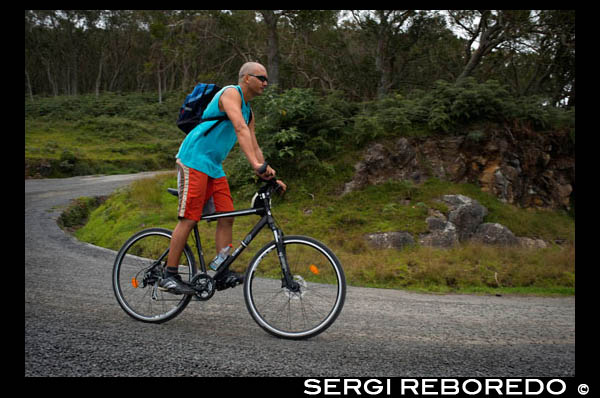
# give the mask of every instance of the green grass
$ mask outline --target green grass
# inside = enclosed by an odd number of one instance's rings
[[[325,102],[312,110],[312,124],[306,124],[303,116],[293,120],[281,119],[267,96],[263,96],[264,101],[254,104],[260,130],[274,133],[262,137],[263,151],[281,162],[276,168],[289,187],[285,197],[274,201],[277,221],[287,234],[303,234],[321,240],[334,250],[342,262],[350,285],[408,289],[432,292],[458,292],[496,294],[574,294],[575,227],[573,218],[563,211],[523,209],[503,203],[473,184],[455,184],[431,178],[418,186],[409,182],[389,182],[340,196],[344,183],[352,179],[355,164],[363,152],[355,143],[370,143],[377,135],[367,128],[360,136],[351,110],[339,111],[350,105],[339,98],[328,98],[337,106],[330,108]],[[88,95],[25,99],[25,151],[26,177],[61,177],[92,174],[112,174],[174,168],[174,156],[184,136],[175,125],[176,115],[186,93],[167,93],[160,105],[154,93],[108,93],[98,96]],[[93,198],[82,199],[69,208],[64,217],[65,226],[81,240],[117,250],[134,232],[151,227],[175,228],[177,200],[166,192],[166,188],[177,186],[174,174],[137,182],[117,192],[92,212]],[[548,242],[561,242],[561,246],[552,244],[547,249],[501,248],[467,244],[447,250],[416,246],[402,250],[375,250],[366,243],[364,234],[377,232],[408,231],[416,238],[427,230],[425,220],[429,207],[447,213],[447,207],[436,199],[445,194],[462,194],[475,199],[488,208],[489,214],[484,221],[502,223],[517,235],[543,239]],[[236,146],[224,164],[232,186],[236,208],[246,208],[254,191],[244,177],[251,172],[241,151]],[[283,156],[273,140],[282,131],[312,131],[298,145],[294,158]],[[287,97],[290,114],[303,109],[311,101],[306,92],[296,90],[272,99],[275,103]],[[233,267],[242,271],[255,252],[273,238],[269,230],[264,230]],[[245,237],[256,221],[256,217],[237,217],[234,228],[234,244]],[[214,250],[214,224],[200,223],[206,257],[212,257]],[[396,129],[387,126],[397,114],[381,106],[380,128],[386,133],[379,140],[397,136]],[[412,123],[412,130],[401,126],[404,135],[415,135],[418,124]],[[410,105],[398,97],[395,109]],[[89,214],[89,221],[80,229],[78,219],[84,219]],[[367,113],[365,121],[374,122],[375,115]]]
[[[369,187],[340,198],[338,192],[339,188],[332,185],[311,188],[299,181],[289,181],[289,190],[285,197],[274,200],[274,212],[277,221],[287,234],[309,235],[326,243],[340,257],[350,285],[411,290],[439,293],[574,295],[575,269],[574,220],[562,212],[526,210],[502,203],[468,184],[454,184],[437,180],[430,180],[419,186],[406,183],[390,183]],[[560,245],[551,244],[547,249],[504,248],[468,243],[449,249],[440,249],[416,245],[402,250],[377,250],[370,247],[363,238],[365,233],[402,230],[417,234],[426,231],[425,216],[430,205],[446,211],[435,199],[446,193],[460,193],[477,199],[491,211],[485,221],[494,220],[517,230],[516,235],[540,237],[548,241],[558,240],[565,243]],[[174,174],[139,181],[117,192],[91,213],[89,222],[76,232],[77,239],[118,250],[130,235],[142,229],[152,227],[175,228],[177,200],[166,192],[166,188],[177,186]],[[232,267],[241,272],[257,250],[273,238],[269,230],[265,229]],[[206,257],[213,257],[215,223],[203,223],[199,225]],[[242,239],[257,221],[255,216],[237,217],[234,227],[234,245]],[[233,193],[237,209],[245,208],[249,204],[246,195]]]
[[[84,95],[76,97],[39,98],[32,102],[26,99],[25,138],[25,150],[26,176],[51,177],[65,177],[74,175],[127,173],[173,167],[173,158],[184,136],[175,126],[179,97],[175,95],[171,96],[162,104],[158,104],[153,96],[145,94],[130,94],[123,96],[116,94],[104,94],[97,98],[93,95]]]

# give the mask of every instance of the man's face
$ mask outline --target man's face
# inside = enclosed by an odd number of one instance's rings
[[[257,69],[252,72],[254,73],[249,73],[249,77],[248,82],[249,88],[257,94],[257,95],[261,95],[264,91],[268,84],[268,75],[265,69],[261,68],[262,69]]]

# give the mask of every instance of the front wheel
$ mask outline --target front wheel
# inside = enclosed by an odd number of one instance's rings
[[[286,236],[283,240],[287,261],[294,281],[300,286],[294,292],[285,286],[278,253],[274,240],[261,249],[251,261],[246,273],[244,285],[244,293],[246,304],[251,316],[264,330],[278,337],[290,339],[302,339],[316,336],[331,326],[341,312],[345,299],[346,285],[345,276],[341,265],[334,253],[322,243],[312,238],[301,236]]]

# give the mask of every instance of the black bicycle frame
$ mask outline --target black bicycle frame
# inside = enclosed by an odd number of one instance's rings
[[[271,213],[269,200],[271,196],[267,193],[261,193],[260,198],[264,201],[265,207],[218,213],[202,216],[200,219],[208,222],[217,220],[221,218],[234,217],[252,215],[259,215],[263,216],[242,241],[236,249],[218,268],[213,278],[217,279],[222,274],[228,270],[229,266],[233,263],[264,227],[268,225],[273,233],[276,244],[281,267],[284,277],[283,284],[291,290],[295,292],[299,285],[293,281],[289,268],[283,242],[283,232],[276,226],[275,221]],[[202,273],[207,273],[206,265],[204,257],[197,225],[194,225],[194,234]]]

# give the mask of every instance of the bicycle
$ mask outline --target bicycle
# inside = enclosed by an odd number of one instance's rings
[[[285,236],[276,223],[271,210],[271,196],[280,186],[270,179],[254,195],[249,209],[203,215],[200,219],[210,222],[220,218],[253,215],[262,217],[213,275],[208,274],[197,225],[193,228],[200,269],[198,273],[193,251],[186,242],[179,265],[179,274],[196,290],[193,295],[177,296],[157,289],[166,263],[172,231],[162,228],[151,228],[140,231],[127,240],[116,256],[112,278],[114,293],[121,308],[130,316],[139,321],[153,323],[162,323],[173,319],[183,311],[194,296],[199,302],[211,299],[216,291],[228,287],[217,285],[218,280],[266,225],[271,229],[274,239],[259,250],[251,260],[246,270],[243,286],[244,299],[250,315],[262,329],[275,336],[288,339],[303,339],[316,336],[331,326],[340,314],[345,301],[346,285],[345,275],[340,262],[333,252],[323,243],[310,237],[298,235]],[[169,193],[178,196],[178,190],[168,188]]]

